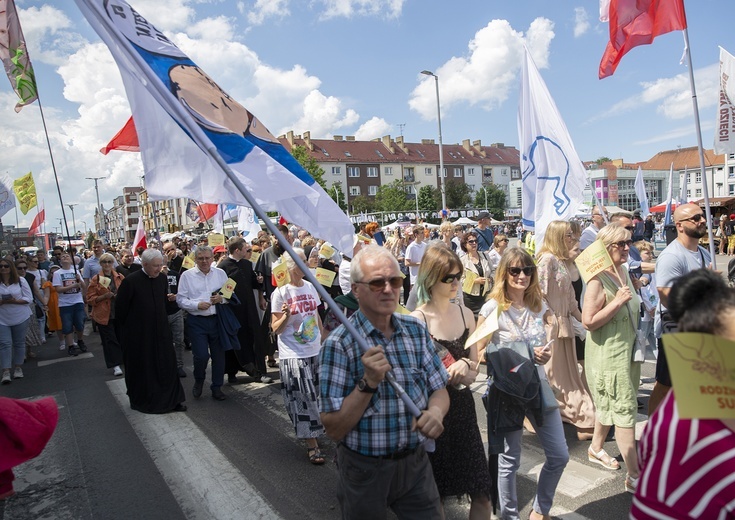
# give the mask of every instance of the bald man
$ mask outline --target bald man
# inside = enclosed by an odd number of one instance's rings
[[[661,334],[677,332],[677,324],[671,318],[666,309],[669,293],[675,279],[700,268],[707,268],[711,266],[711,257],[708,251],[699,245],[699,240],[707,234],[707,222],[703,211],[698,205],[690,203],[679,206],[675,211],[673,219],[676,227],[677,237],[662,251],[656,263],[655,275],[656,283],[660,298],[659,308],[656,317],[656,329],[659,340],[658,356],[656,370],[656,382],[649,401],[649,418],[671,387],[671,381],[665,354],[662,347]]]

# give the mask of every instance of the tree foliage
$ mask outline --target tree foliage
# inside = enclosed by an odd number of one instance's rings
[[[485,190],[487,190],[487,210],[493,214],[493,218],[500,220],[504,220],[504,210],[506,207],[506,196],[504,191],[494,184],[487,184],[480,189],[476,194],[474,204],[475,208],[486,208],[485,201]]]
[[[336,202],[341,210],[344,211],[347,209],[346,195],[341,191],[341,182],[334,182],[327,192],[332,199]]]
[[[611,160],[610,158],[605,156],[600,156],[595,162],[599,165],[603,164],[605,162],[611,162]]]
[[[352,209],[351,213],[355,213],[370,212],[374,211],[375,207],[375,202],[369,197],[365,195],[359,195],[351,200],[350,203]]]
[[[291,151],[291,152],[294,157],[316,182],[326,191],[326,184],[323,177],[324,177],[325,172],[319,165],[316,159],[312,157],[306,147],[302,146],[294,146]]]
[[[418,196],[418,204],[421,211],[437,211],[441,209],[441,191],[430,185],[424,185],[419,189]]]
[[[466,183],[457,181],[453,179],[449,179],[445,184],[447,206],[450,208],[464,208],[471,204],[472,200],[470,187]]]
[[[401,180],[397,179],[390,184],[380,186],[375,197],[375,210],[387,212],[391,211],[407,211],[411,209],[413,200],[408,200],[404,185]]]

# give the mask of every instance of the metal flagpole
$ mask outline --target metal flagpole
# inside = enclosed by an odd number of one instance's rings
[[[685,27],[683,31],[686,48],[687,59],[695,122],[698,147],[704,194],[705,210],[709,243],[709,247],[712,263],[712,269],[717,269],[714,242],[714,236],[711,224],[712,219],[709,194],[705,170],[706,168],[705,163],[700,121],[696,91],[694,79],[692,59],[691,54],[688,35],[688,29]]]

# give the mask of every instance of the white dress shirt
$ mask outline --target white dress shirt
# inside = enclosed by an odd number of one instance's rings
[[[217,314],[215,305],[210,306],[207,310],[202,310],[197,307],[200,302],[210,302],[210,298],[214,292],[219,291],[223,286],[228,278],[227,274],[223,270],[213,266],[206,275],[197,266],[187,270],[182,273],[180,278],[178,292],[176,296],[176,301],[180,308],[186,310],[189,314],[201,316],[208,316]]]

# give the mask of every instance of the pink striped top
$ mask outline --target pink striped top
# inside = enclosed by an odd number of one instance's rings
[[[673,391],[667,395],[649,421],[638,446],[638,454],[641,472],[630,515],[631,519],[642,520],[647,519],[656,520],[700,518],[716,520],[735,519],[735,442],[735,434],[719,420],[680,419],[676,409]]]

